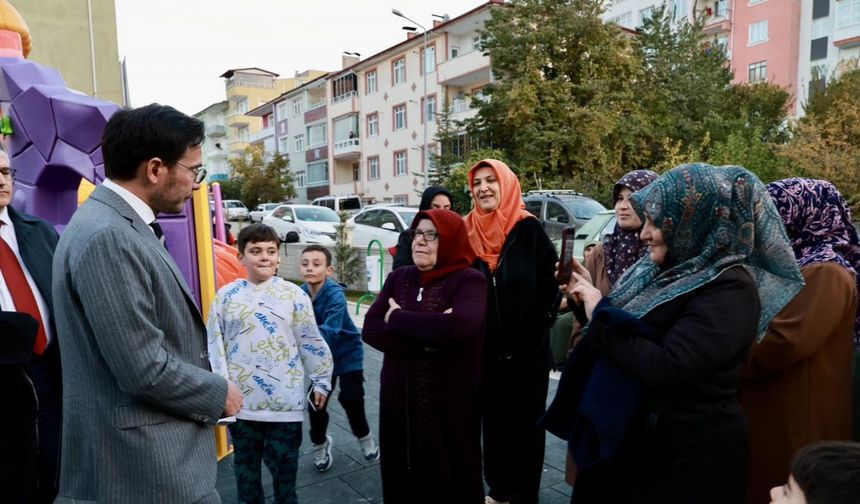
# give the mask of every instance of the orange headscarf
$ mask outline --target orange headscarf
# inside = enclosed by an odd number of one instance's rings
[[[473,165],[468,174],[469,186],[471,190],[475,170],[485,167],[491,168],[495,173],[500,186],[499,205],[496,209],[488,212],[481,210],[476,200],[473,208],[465,218],[465,222],[468,233],[469,240],[477,256],[486,262],[489,266],[491,271],[495,271],[506,238],[512,229],[522,220],[526,218],[535,218],[532,214],[525,210],[520,183],[517,177],[509,167],[500,161],[492,159],[484,159]]]

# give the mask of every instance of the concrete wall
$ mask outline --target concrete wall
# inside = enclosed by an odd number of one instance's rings
[[[281,245],[281,261],[279,266],[278,275],[289,280],[304,281],[299,270],[299,264],[301,253],[307,245],[298,243]],[[362,273],[357,281],[349,285],[347,289],[362,292],[367,291],[367,286],[366,269],[364,269],[365,260],[367,256],[367,250],[362,248],[358,250]],[[384,254],[383,278],[387,277],[391,270],[393,258],[386,250]],[[333,246],[328,248],[334,255],[334,248]]]

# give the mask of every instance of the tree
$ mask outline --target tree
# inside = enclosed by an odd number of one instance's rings
[[[288,159],[279,153],[270,156],[266,155],[261,145],[250,145],[241,156],[229,161],[235,173],[242,181],[241,190],[241,198],[249,207],[253,207],[262,202],[279,202],[296,196],[292,173],[288,168]]]
[[[807,115],[800,119],[794,128],[791,142],[778,150],[795,174],[828,180],[834,183],[847,199],[855,201],[860,193],[860,70],[853,70],[834,80],[822,91],[813,95],[806,107]]]
[[[221,188],[221,194],[222,200],[226,200],[230,199],[237,200],[241,199],[242,195],[242,186],[244,182],[242,178],[234,177],[234,178],[218,181]]]
[[[637,70],[627,39],[618,27],[605,24],[600,17],[603,8],[601,0],[511,0],[506,8],[493,9],[482,36],[482,47],[491,57],[496,80],[485,88],[485,99],[477,102],[478,114],[469,124],[470,131],[484,135],[484,143],[503,150],[511,162],[525,173],[533,173],[540,177],[609,187],[627,165],[637,163],[634,139],[629,138],[627,126],[637,107],[633,90],[633,79]]]
[[[347,238],[346,225],[349,215],[344,211],[339,212],[340,224],[336,226],[336,242],[333,256],[335,273],[339,282],[347,284],[352,284],[359,278],[361,265],[358,250],[353,247]]]

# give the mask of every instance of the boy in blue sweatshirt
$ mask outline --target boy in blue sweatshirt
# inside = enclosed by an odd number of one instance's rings
[[[301,288],[311,297],[315,316],[320,333],[329,345],[334,362],[331,390],[339,383],[341,388],[337,399],[345,410],[353,434],[358,438],[364,458],[369,462],[379,459],[379,450],[371,434],[364,410],[363,345],[360,334],[349,315],[343,286],[328,277],[333,273],[331,252],[321,245],[310,245],[303,250],[300,261],[300,269],[306,282]],[[310,420],[310,437],[313,444],[315,468],[322,473],[332,466],[331,446],[332,438],[326,434],[329,418],[326,405],[319,408],[310,407],[308,411]]]

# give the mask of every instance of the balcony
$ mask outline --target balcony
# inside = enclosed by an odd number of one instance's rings
[[[340,160],[351,160],[360,158],[361,154],[359,138],[350,138],[334,142],[333,148],[334,158]]]
[[[235,114],[228,118],[228,126],[236,128],[247,127],[249,124],[249,119],[244,115],[239,114]]]
[[[358,96],[358,95],[357,91],[353,90],[352,90],[339,95],[335,97],[334,96],[333,102],[336,103],[340,103],[340,102],[348,100],[354,97]]]
[[[226,129],[225,125],[221,124],[216,124],[208,126],[206,132],[207,136],[214,137],[212,138],[218,137],[222,137],[226,136]]]
[[[207,157],[213,162],[216,162],[226,160],[228,157],[228,152],[222,149],[218,149],[209,153]]]
[[[449,109],[449,113],[452,115],[455,115],[467,112],[471,110],[471,106],[470,101],[463,99],[454,99]]]
[[[484,84],[489,83],[491,70],[489,58],[477,50],[474,50],[439,64],[437,68],[438,83],[444,85],[462,87],[472,87]]]
[[[249,143],[255,143],[260,142],[266,139],[274,136],[274,127],[269,127],[259,131],[255,133],[250,134],[249,139]]]
[[[730,33],[732,24],[731,19],[731,9],[725,8],[719,8],[715,10],[709,7],[703,10],[700,15],[704,17],[705,21],[703,29],[703,33],[710,35],[716,35],[722,33]]]

